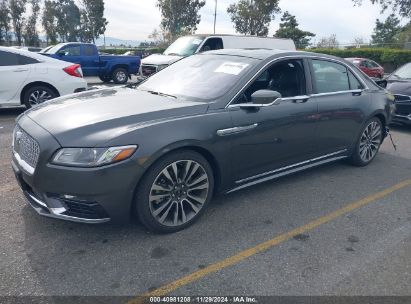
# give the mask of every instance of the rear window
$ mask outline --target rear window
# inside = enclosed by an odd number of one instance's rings
[[[19,62],[18,55],[14,53],[10,52],[0,51],[0,66],[12,66],[19,65]]]
[[[39,61],[30,57],[25,56],[21,55],[18,56],[19,60],[19,63],[22,65],[35,64],[39,63]]]

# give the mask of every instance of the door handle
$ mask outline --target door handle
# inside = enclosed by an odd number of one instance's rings
[[[17,70],[13,70],[13,72],[25,72],[29,70],[27,69],[15,69]]]
[[[352,93],[353,96],[361,96],[363,92],[363,90],[353,90]]]
[[[283,102],[285,100],[290,100],[294,103],[298,104],[302,103],[306,103],[310,98],[310,96],[306,95],[301,95],[303,96],[298,96],[292,97],[282,98]]]

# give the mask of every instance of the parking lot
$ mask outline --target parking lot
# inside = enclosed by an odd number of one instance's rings
[[[28,206],[14,178],[10,163],[11,136],[15,119],[23,109],[0,109],[0,296],[82,296],[134,296],[146,294],[205,295],[376,295],[410,295],[411,275],[410,263],[411,253],[411,128],[396,127],[391,131],[399,149],[395,152],[390,142],[386,140],[375,162],[364,168],[355,168],[343,162],[338,162],[224,196],[216,197],[205,214],[196,225],[178,233],[169,235],[151,234],[135,223],[117,226],[110,224],[91,226],[47,219],[39,216]],[[94,80],[90,80],[91,85],[102,85]]]

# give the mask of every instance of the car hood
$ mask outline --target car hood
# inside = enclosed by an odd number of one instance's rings
[[[25,113],[25,115],[52,134],[63,147],[87,147],[104,146],[110,141],[138,128],[143,128],[156,123],[160,123],[172,119],[205,113],[208,107],[207,103],[185,101],[168,97],[155,95],[135,89],[125,87],[121,88],[104,89],[85,92],[55,99],[33,108]]]
[[[395,94],[406,95],[411,96],[411,80],[400,80],[388,79],[388,83],[387,88],[391,93]]]
[[[175,56],[159,54],[154,54],[147,57],[142,60],[142,64],[161,65],[170,64],[174,63],[183,58],[182,56]]]

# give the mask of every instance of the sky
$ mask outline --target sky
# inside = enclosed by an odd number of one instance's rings
[[[367,43],[370,39],[377,18],[384,20],[390,12],[381,15],[379,5],[370,5],[369,1],[365,0],[363,5],[355,8],[351,0],[280,0],[280,6],[283,12],[287,10],[296,17],[301,29],[315,33],[313,42],[336,33],[338,41],[342,44],[352,43],[356,37],[362,37]],[[153,30],[159,27],[161,16],[159,9],[155,6],[156,0],[105,0],[106,9],[105,14],[109,22],[105,36],[121,39],[145,41]],[[218,0],[217,33],[222,34],[235,34],[235,30],[227,13],[227,6],[237,0]],[[200,10],[201,22],[198,27],[197,33],[213,33],[213,27],[215,0],[207,0],[205,6]],[[270,35],[273,35],[279,26],[281,15],[278,15],[270,26]]]

